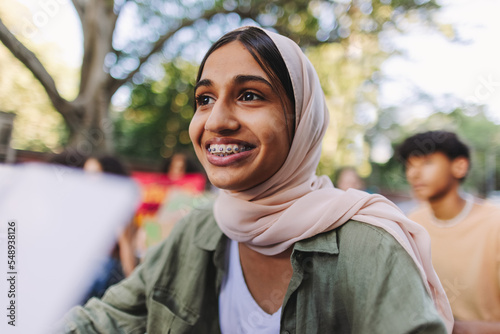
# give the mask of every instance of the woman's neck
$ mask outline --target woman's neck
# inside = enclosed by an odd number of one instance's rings
[[[243,243],[239,243],[240,262],[247,287],[255,301],[266,313],[273,314],[281,307],[293,272],[290,259],[292,248],[288,249],[282,253],[272,256],[267,256],[259,253],[253,250]]]

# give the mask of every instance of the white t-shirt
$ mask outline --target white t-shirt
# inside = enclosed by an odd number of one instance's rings
[[[278,311],[271,315],[262,310],[261,308],[253,298],[247,287],[243,274],[239,254],[238,243],[231,240],[229,249],[228,270],[223,280],[219,297],[219,316],[221,331],[224,334],[248,334],[252,333],[267,334],[278,334],[280,330],[281,306]]]

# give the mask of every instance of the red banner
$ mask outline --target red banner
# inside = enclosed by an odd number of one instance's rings
[[[191,194],[194,196],[200,195],[204,190],[206,182],[205,177],[201,174],[197,173],[191,174],[187,174],[180,178],[173,180],[168,175],[159,173],[133,172],[132,177],[140,184],[142,195],[142,202],[136,214],[136,222],[140,227],[147,219],[154,219],[155,216],[158,210],[170,192],[181,190],[182,192]]]

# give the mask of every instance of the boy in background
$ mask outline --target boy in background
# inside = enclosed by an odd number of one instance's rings
[[[468,174],[470,163],[469,148],[454,133],[443,131],[430,131],[407,138],[398,149],[397,155],[405,165],[406,176],[416,198],[423,202],[419,207],[409,214],[409,218],[422,225],[429,232],[431,239],[433,265],[446,291],[456,320],[454,333],[500,333],[500,208],[487,203],[481,203],[470,195],[461,193],[460,186]]]

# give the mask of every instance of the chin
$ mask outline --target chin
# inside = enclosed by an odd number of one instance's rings
[[[217,178],[211,179],[209,178],[211,184],[220,189],[225,190],[232,192],[241,192],[250,189],[256,185],[257,184],[247,184],[243,183],[231,182],[231,180],[221,180],[221,178]]]
[[[413,194],[416,199],[422,201],[428,201],[430,197],[423,193],[422,192],[414,191]]]
[[[220,189],[225,190],[234,191],[238,189],[239,189],[239,184],[236,184],[223,176],[211,176],[213,177],[208,176],[209,180],[211,184]]]
[[[415,196],[415,198],[419,201],[423,202],[427,202],[431,199],[429,197],[421,196]]]

